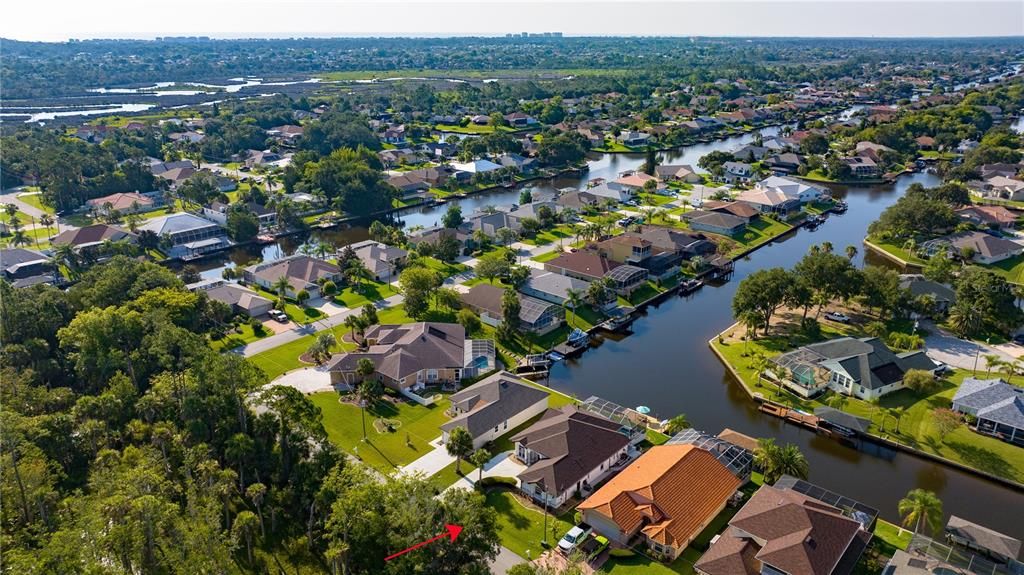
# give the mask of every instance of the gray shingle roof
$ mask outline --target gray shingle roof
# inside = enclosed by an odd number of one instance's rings
[[[1022,545],[1020,540],[998,532],[953,515],[949,520],[946,526],[946,532],[971,542],[977,546],[994,552],[1004,557],[1015,559],[1019,556]]]
[[[999,423],[1024,430],[1024,389],[1011,385],[999,379],[982,380],[971,378],[966,378],[954,396],[953,403],[976,410],[977,416]]]
[[[366,351],[337,354],[326,364],[329,371],[354,372],[360,358],[368,358],[373,362],[378,373],[397,381],[424,369],[465,368],[465,330],[460,324],[421,322],[410,324],[384,324],[371,327],[365,334],[365,339],[373,343]]]
[[[532,385],[510,373],[502,371],[487,378],[454,394],[450,398],[452,405],[466,412],[440,425],[443,431],[450,431],[456,427],[465,427],[475,437],[511,418],[548,397],[547,392]]]
[[[876,389],[902,380],[906,372],[911,369],[933,370],[937,366],[923,352],[919,351],[896,355],[877,338],[839,338],[813,344],[804,347],[827,358],[820,364],[830,370],[842,369],[862,386],[868,389]]]

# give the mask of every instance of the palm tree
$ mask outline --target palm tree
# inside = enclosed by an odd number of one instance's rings
[[[54,259],[58,262],[62,262],[71,270],[76,270],[78,263],[78,255],[71,244],[67,243],[63,243],[54,245]]]
[[[941,501],[934,492],[919,488],[912,490],[902,499],[898,503],[898,511],[902,518],[902,526],[907,527],[913,526],[914,533],[919,533],[923,521],[933,534],[941,529],[943,520],[943,507]]]
[[[664,429],[665,433],[669,435],[673,435],[684,429],[690,428],[691,426],[690,422],[685,414],[678,414],[669,420]]]
[[[846,395],[833,391],[825,400],[826,405],[834,409],[841,410],[848,404],[848,398]]]
[[[289,282],[287,277],[283,275],[273,282],[271,286],[272,290],[276,292],[283,301],[287,292],[287,291],[291,286]]]
[[[982,323],[982,317],[977,307],[969,303],[961,301],[954,305],[951,310],[949,316],[949,322],[955,333],[962,338],[977,332],[980,328]]]
[[[364,263],[359,258],[352,258],[348,263],[345,272],[348,280],[350,284],[354,284],[353,287],[360,289],[362,285],[362,280],[369,276],[370,272]]]
[[[380,382],[372,378],[377,368],[369,358],[362,358],[358,361],[356,372],[362,379],[362,381],[355,390],[356,398],[360,406],[361,414],[363,437],[363,441],[367,440],[365,424],[365,413],[368,405],[373,405],[380,397],[382,393]]]
[[[765,483],[773,484],[784,475],[788,475],[802,479],[806,479],[809,472],[809,465],[805,457],[796,445],[790,444],[781,447],[775,444],[772,438],[763,438],[758,441],[758,447],[755,452],[755,463],[762,471]]]
[[[355,314],[350,314],[344,318],[343,323],[346,327],[350,329],[350,335],[353,342],[356,342],[355,336],[355,332],[359,322],[359,317]]]
[[[14,229],[12,233],[12,237],[9,243],[13,246],[24,245],[31,243],[31,241],[26,234],[24,230],[18,229]]]
[[[821,251],[825,253],[829,253],[829,254],[833,252],[834,248],[833,244],[829,241],[826,241],[821,244]]]
[[[50,228],[55,222],[54,218],[48,214],[42,214],[39,219],[39,223],[44,226],[47,231],[47,235],[49,238],[52,234],[50,232]]]
[[[492,456],[486,449],[482,448],[474,451],[470,459],[470,460],[478,469],[478,483],[482,478],[482,474],[484,470],[484,466],[489,462]]]
[[[851,260],[854,259],[858,252],[857,248],[852,245],[848,245],[845,249],[846,257]]]
[[[583,301],[583,291],[569,288],[566,293],[566,299],[564,303],[568,304],[566,308],[571,310],[570,319],[569,323],[571,328],[573,325],[572,317],[578,307]]]
[[[905,414],[905,408],[901,406],[896,406],[898,407],[891,408],[890,412],[896,421],[895,432],[898,436],[899,432],[899,427],[902,416]]]
[[[998,369],[1004,363],[999,355],[995,354],[983,354],[982,357],[984,358],[986,365],[986,376],[990,376],[993,369],[994,368]]]
[[[456,457],[456,473],[461,475],[461,461],[465,458],[470,455],[473,449],[473,439],[471,435],[465,427],[459,426],[454,428],[449,432],[446,444],[446,449],[449,455]]]

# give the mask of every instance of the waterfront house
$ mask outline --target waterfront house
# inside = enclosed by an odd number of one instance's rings
[[[736,196],[735,201],[745,203],[753,207],[763,214],[776,214],[784,218],[800,211],[800,200],[796,198],[791,198],[781,191],[776,189],[755,188],[742,191]]]
[[[667,227],[650,225],[642,225],[639,232],[642,237],[650,242],[656,248],[666,250],[674,249],[679,251],[685,260],[697,256],[706,257],[715,255],[717,248],[715,244],[702,234],[682,231]]]
[[[853,176],[860,178],[869,178],[876,177],[882,172],[876,161],[868,156],[857,156],[842,157],[840,161],[848,166]]]
[[[1012,176],[994,175],[984,180],[979,184],[972,183],[968,185],[975,194],[984,197],[999,199],[1006,199],[1014,201],[1024,201],[1024,181]]]
[[[755,170],[752,165],[742,162],[729,161],[724,163],[722,166],[723,173],[722,178],[724,182],[732,184],[739,183],[749,183],[755,175]]]
[[[596,244],[597,249],[613,261],[624,264],[629,264],[647,270],[649,276],[661,278],[665,278],[676,274],[684,258],[683,254],[673,247],[664,248],[654,246],[652,241],[644,238],[642,234],[634,232],[627,232],[620,235],[613,236]]]
[[[713,519],[721,512],[743,482],[711,453],[694,445],[669,444],[652,447],[594,493],[578,506],[584,519],[596,532],[621,545],[628,546],[640,544],[668,560],[674,560]]]
[[[134,192],[116,193],[86,201],[86,205],[96,213],[104,215],[114,211],[124,214],[135,213],[140,213],[152,210],[155,206],[155,200],[149,196]]]
[[[1018,560],[1022,546],[1022,541],[955,515],[951,515],[945,527],[946,540],[969,550],[979,552],[1000,565],[1014,566],[1017,570],[1022,566]]]
[[[508,123],[512,127],[520,128],[538,124],[539,122],[533,117],[521,112],[514,112],[504,116],[504,118]]]
[[[169,241],[172,247],[167,254],[172,257],[191,257],[224,248],[230,244],[226,236],[226,230],[216,223],[193,214],[184,212],[180,212],[162,216],[148,220],[138,227],[139,231],[148,230]]]
[[[478,159],[467,162],[459,163],[452,163],[452,167],[457,170],[474,174],[489,173],[501,169],[502,166],[487,159]]]
[[[961,257],[966,253],[971,253],[971,260],[977,263],[989,265],[1024,254],[1024,246],[1015,242],[983,232],[975,231],[963,231],[931,240],[921,244],[921,250],[931,256],[944,251],[955,257]]]
[[[305,290],[312,300],[320,297],[320,283],[327,281],[339,282],[342,278],[341,271],[338,266],[316,258],[300,254],[273,261],[261,263],[245,268],[243,275],[245,281],[259,286],[269,291],[274,291],[274,284],[282,277],[288,281],[289,286],[285,293],[286,297],[295,298],[299,292]]]
[[[624,466],[630,459],[631,436],[628,430],[624,430],[621,424],[579,409],[572,405],[547,409],[536,423],[511,437],[514,458],[528,467],[517,475],[521,490],[538,504],[557,509],[578,494],[585,497],[604,479]]]
[[[3,279],[11,283],[13,287],[18,288],[44,283],[50,283],[54,282],[53,264],[47,256],[40,252],[22,248],[0,249],[0,273]]]
[[[763,165],[775,174],[791,174],[796,173],[803,164],[803,160],[798,154],[790,152],[775,154],[767,157],[762,161]]]
[[[391,246],[372,240],[366,240],[361,242],[357,242],[350,245],[355,254],[367,269],[375,281],[390,281],[407,262],[408,252],[402,248]]]
[[[424,179],[423,171],[417,170],[418,171],[400,172],[388,177],[387,183],[396,188],[399,192],[402,199],[409,199],[422,196],[430,189],[431,184]]]
[[[565,252],[558,257],[544,264],[545,270],[565,275],[590,282],[601,280],[607,278],[612,281],[614,291],[620,295],[627,296],[646,282],[648,274],[647,270],[630,264],[620,264],[609,259],[598,250],[594,249],[582,249],[575,252]]]
[[[56,236],[50,241],[54,245],[70,244],[76,251],[85,251],[94,250],[106,242],[122,242],[137,243],[136,235],[119,227],[105,224],[94,224],[77,228],[67,229]]]
[[[544,412],[548,405],[549,394],[526,380],[506,371],[500,371],[450,396],[450,419],[440,426],[442,433],[442,443],[446,443],[451,430],[457,427],[465,428],[472,436],[474,448],[479,449]]]
[[[632,192],[636,193],[644,190],[646,183],[650,181],[654,182],[655,189],[664,189],[665,185],[657,177],[638,171],[630,171],[620,174],[619,178],[613,181],[612,184]]]
[[[962,220],[978,226],[993,229],[1011,230],[1015,228],[1019,218],[1019,214],[1002,206],[994,205],[974,205],[961,208],[955,211],[956,215]]]
[[[523,294],[558,305],[564,306],[568,305],[569,295],[570,290],[579,294],[582,298],[591,284],[586,281],[565,275],[531,268],[531,276],[520,289]]]
[[[604,182],[587,189],[586,193],[596,197],[602,202],[609,200],[616,202],[624,202],[633,198],[635,194],[634,190],[612,183]]]
[[[713,233],[721,235],[733,235],[742,233],[746,226],[748,220],[732,214],[718,211],[692,210],[682,214],[681,218],[686,221],[692,230]]]
[[[652,137],[650,134],[642,132],[628,130],[620,133],[617,139],[618,142],[626,146],[633,147],[639,147],[647,145],[650,141]]]
[[[729,201],[721,201],[709,200],[702,203],[701,209],[705,211],[729,214],[742,219],[747,224],[760,217],[760,211],[748,204],[743,202]]]
[[[554,201],[561,208],[570,208],[577,211],[581,211],[587,208],[598,206],[603,198],[592,193],[588,190],[575,190],[562,193],[560,193]]]
[[[277,222],[277,212],[276,210],[255,202],[252,201],[241,204],[244,209],[257,217],[261,229],[268,229],[275,226]],[[217,201],[215,201],[207,206],[203,206],[202,213],[204,217],[223,226],[227,224],[227,217],[229,210],[240,204],[229,204]]]
[[[781,380],[783,385],[803,397],[814,397],[828,389],[867,401],[878,398],[903,388],[903,380],[906,372],[912,369],[934,371],[938,366],[921,350],[895,354],[878,338],[872,337],[860,338],[842,337],[807,345],[773,358],[772,362],[781,368],[776,374]]]
[[[820,488],[800,481],[814,490],[785,488],[781,480],[775,486],[763,485],[746,503],[729,522],[724,532],[715,538],[711,546],[694,565],[696,572],[703,575],[851,575],[871,538],[872,513],[861,511],[853,501],[845,500],[841,509],[804,493],[827,493]]]
[[[776,176],[772,175],[757,183],[757,188],[780,193],[787,198],[796,200],[803,204],[809,203],[821,200],[826,194],[820,188],[813,186],[801,181],[782,176]]]
[[[931,296],[934,301],[934,311],[939,314],[943,314],[947,312],[952,305],[956,303],[956,293],[954,289],[947,285],[929,280],[922,275],[918,274],[900,274],[900,285],[901,289],[907,290],[912,298],[917,298],[926,295]]]
[[[446,228],[441,226],[434,226],[429,228],[425,228],[409,233],[408,240],[411,245],[417,246],[421,243],[428,243],[435,246],[444,238],[454,238],[461,248],[465,247],[470,238],[469,234],[463,229]]]
[[[952,399],[952,410],[975,417],[972,427],[977,432],[994,436],[1008,442],[1024,447],[1024,389],[1007,383],[1000,379],[987,379],[965,378]]]
[[[702,183],[703,179],[701,175],[696,172],[692,166],[688,165],[658,165],[655,171],[657,176],[664,181],[674,181],[692,184],[697,184]]]
[[[876,163],[881,163],[883,153],[891,153],[895,151],[893,149],[884,145],[866,141],[861,141],[856,144],[854,152],[855,152],[855,156],[867,158]]]
[[[376,367],[373,376],[384,385],[397,391],[422,389],[428,385],[454,383],[494,368],[495,356],[493,342],[488,340],[466,340],[464,328],[458,324],[431,322],[421,322],[408,324],[384,324],[372,326],[364,334],[364,347],[356,351],[336,354],[325,364],[333,383],[351,385],[359,382],[362,376],[357,373],[359,359],[369,359]]]
[[[564,321],[565,311],[562,306],[516,292],[520,305],[518,330],[540,334],[549,332],[561,326]],[[480,283],[473,286],[466,292],[461,295],[462,304],[479,314],[483,323],[496,327],[503,322],[502,299],[505,292],[504,288],[485,283]]]
[[[189,291],[205,293],[210,300],[218,301],[227,305],[231,308],[233,313],[241,313],[251,317],[258,317],[267,314],[274,306],[274,302],[243,286],[220,279],[202,281],[185,286]]]

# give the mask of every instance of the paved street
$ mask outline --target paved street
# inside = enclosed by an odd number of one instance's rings
[[[25,202],[18,197],[19,192],[13,192],[1,195],[0,196],[0,205],[13,204],[18,207],[18,210],[33,217],[38,218],[46,213],[42,210]],[[26,225],[30,222],[21,222]]]
[[[490,570],[493,575],[505,575],[512,567],[526,562],[526,559],[503,546],[501,546],[497,557],[490,562]]]
[[[921,327],[930,333],[925,339],[925,348],[929,357],[936,361],[946,363],[952,367],[970,370],[976,369],[980,371],[987,370],[987,365],[984,355],[989,354],[998,355],[1004,361],[1012,361],[1021,354],[1017,346],[1010,344],[995,346],[989,346],[961,339],[929,322],[924,322]],[[1009,352],[1016,351],[1016,355]]]

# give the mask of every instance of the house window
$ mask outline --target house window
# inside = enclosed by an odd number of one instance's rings
[[[509,421],[505,420],[503,426],[504,429],[507,429],[508,427],[508,422]]]
[[[427,380],[429,381],[433,381],[437,380],[438,372],[436,369],[428,369],[427,372]]]

